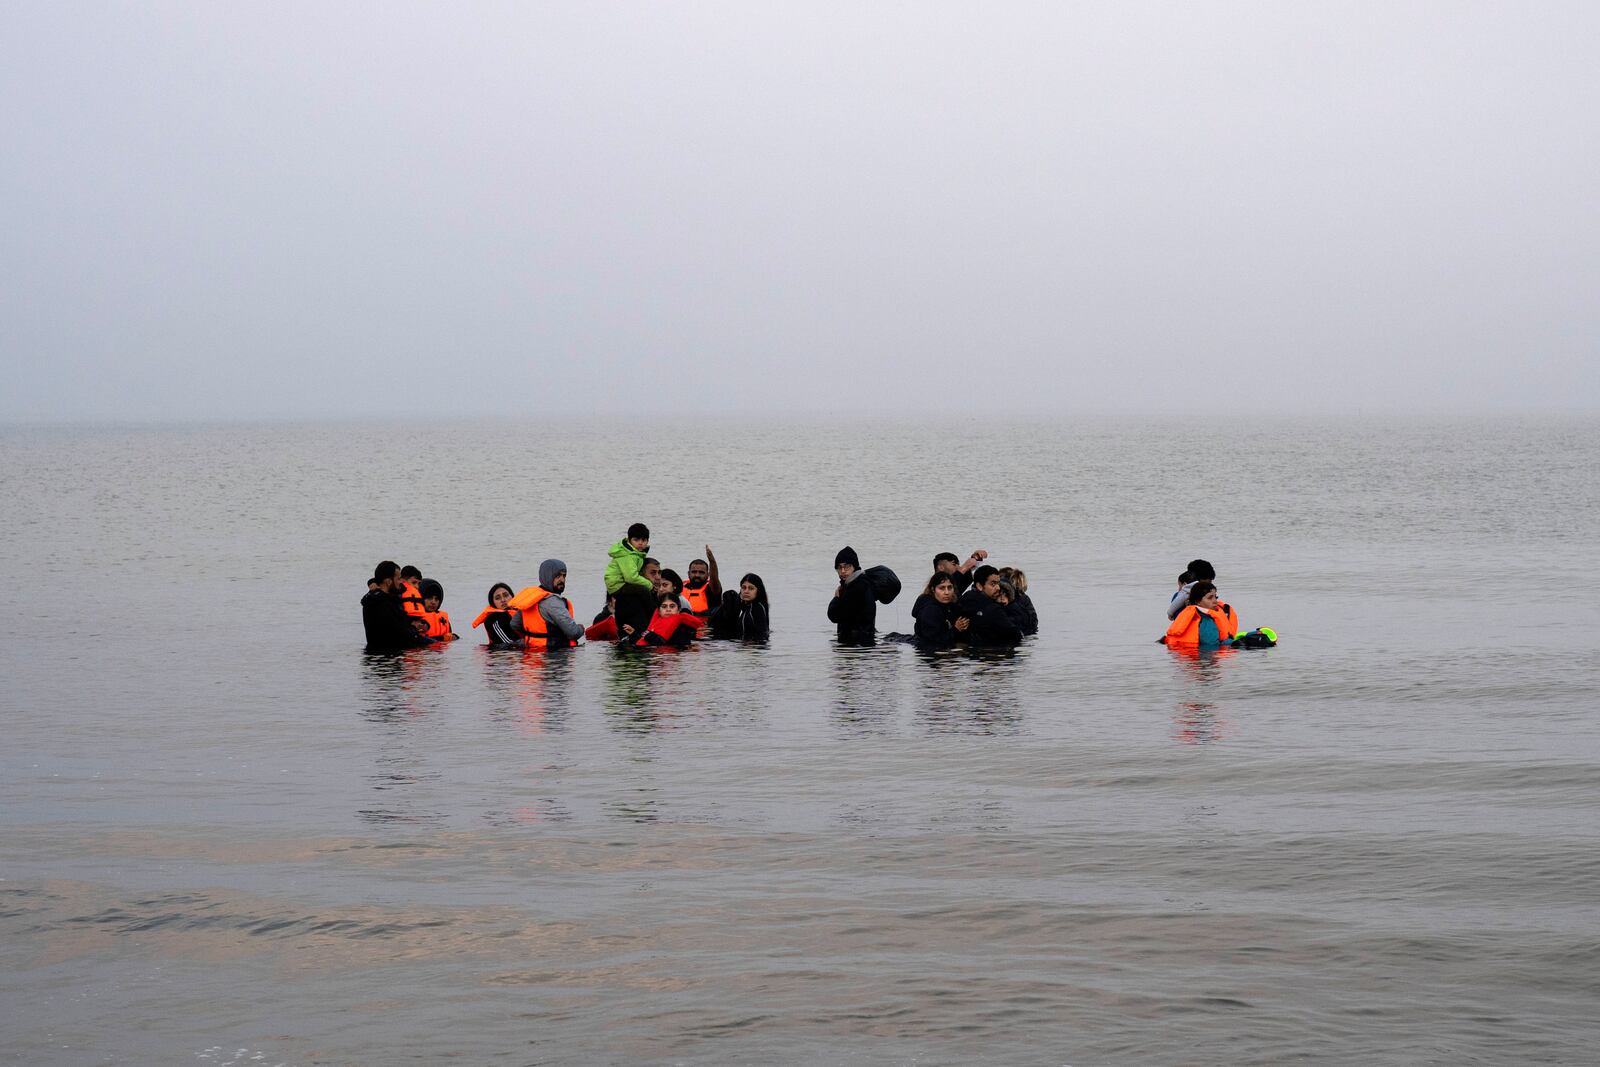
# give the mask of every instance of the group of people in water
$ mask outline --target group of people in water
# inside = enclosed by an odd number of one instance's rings
[[[613,642],[642,646],[683,646],[703,637],[765,641],[770,629],[768,596],[760,575],[746,573],[735,590],[723,590],[715,555],[707,545],[705,558],[689,562],[686,579],[649,556],[650,532],[644,524],[636,522],[610,550],[605,572],[606,606],[587,626],[575,619],[571,602],[565,595],[567,568],[563,561],[549,558],[540,564],[538,584],[516,591],[504,582],[496,583],[487,591],[487,604],[470,626],[483,629],[490,646],[540,648],[575,646],[580,640]],[[444,592],[440,582],[423,577],[419,569],[385,560],[377,566],[361,604],[369,651],[390,651],[459,639],[442,607]]]
[[[549,558],[540,564],[537,584],[515,592],[506,582],[494,583],[471,628],[482,628],[490,646],[540,648],[575,646],[581,640],[640,646],[684,646],[705,637],[764,642],[770,633],[770,607],[764,583],[757,573],[744,574],[737,589],[723,590],[716,558],[708,544],[703,558],[692,559],[683,578],[650,556],[650,530],[637,522],[609,550],[605,571],[606,607],[587,625],[578,621],[565,594],[567,569],[563,561]],[[933,570],[912,607],[913,633],[884,635],[932,651],[954,648],[1010,648],[1038,631],[1038,619],[1022,569],[988,565],[988,552],[978,548],[964,560],[946,551],[933,557]],[[386,561],[378,564],[361,604],[369,651],[390,651],[458,639],[442,603],[444,587],[415,568]],[[1198,558],[1187,565],[1167,606],[1169,626],[1160,641],[1171,648],[1270,647],[1277,639],[1270,629],[1241,633],[1234,608],[1218,599],[1213,565]],[[839,582],[826,611],[841,646],[868,646],[877,643],[876,608],[893,601],[901,591],[900,579],[887,566],[862,567],[856,552],[846,545],[833,561]]]
[[[958,646],[1000,648],[1017,646],[1025,636],[1038,633],[1038,616],[1027,594],[1027,576],[1015,567],[997,568],[986,563],[988,552],[979,548],[962,561],[954,553],[942,552],[933,558],[933,571],[913,605],[914,633],[886,635],[932,651]],[[828,609],[828,617],[835,625],[840,646],[870,646],[876,642],[876,606],[892,602],[902,588],[898,577],[886,566],[863,569],[854,549],[847,545],[837,553],[834,565],[840,581]]]

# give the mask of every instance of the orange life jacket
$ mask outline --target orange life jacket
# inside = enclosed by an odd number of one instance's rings
[[[423,599],[420,594],[419,580],[409,580],[402,581],[402,587],[400,597],[403,609],[408,615],[421,616],[427,614]]]
[[[1170,624],[1163,640],[1167,646],[1177,648],[1198,648],[1200,639],[1200,621],[1202,614],[1211,617],[1216,624],[1220,641],[1226,642],[1235,637],[1239,629],[1239,620],[1230,605],[1221,602],[1213,612],[1195,605],[1187,605]]]
[[[711,587],[709,581],[697,590],[690,588],[686,583],[682,590],[682,599],[687,605],[690,612],[702,616],[708,614],[711,609],[710,592]]]
[[[452,639],[454,635],[447,612],[441,611],[437,612],[424,612],[421,617],[428,622],[429,628],[426,636],[436,639]]]
[[[527,647],[546,647],[553,643],[559,647],[575,645],[575,641],[560,638],[550,639],[547,622],[538,610],[540,602],[547,597],[556,595],[541,587],[535,586],[525,588],[514,596],[507,606],[508,610],[521,611]],[[570,600],[562,596],[562,600],[571,616],[573,610]]]

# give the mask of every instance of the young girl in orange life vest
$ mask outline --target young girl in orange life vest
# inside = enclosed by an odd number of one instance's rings
[[[1231,641],[1239,631],[1238,618],[1230,605],[1220,602],[1215,585],[1208,581],[1199,581],[1191,588],[1187,605],[1175,616],[1162,640],[1168,647],[1188,649],[1216,649]]]

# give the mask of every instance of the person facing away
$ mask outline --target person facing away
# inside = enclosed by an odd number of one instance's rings
[[[609,560],[604,573],[607,596],[616,598],[615,615],[619,634],[625,636],[631,632],[635,633],[646,627],[655,608],[655,575],[645,573],[646,565],[652,563],[647,554],[650,546],[650,531],[644,523],[634,523],[628,529],[626,536],[609,549]]]
[[[548,558],[539,565],[539,585],[521,590],[508,604],[520,611],[528,647],[572,647],[584,634],[584,627],[573,618],[571,601],[563,596],[568,569],[563,561]]]
[[[421,618],[428,624],[424,635],[438,641],[456,641],[460,636],[453,632],[448,614],[441,609],[444,592],[442,584],[435,580],[425,578],[420,580],[418,587],[423,600],[424,612]]]
[[[828,609],[828,618],[836,624],[837,640],[841,646],[871,646],[876,640],[875,621],[876,599],[870,581],[865,578],[856,553],[850,546],[846,546],[836,555],[835,568],[840,580]]]
[[[361,601],[364,627],[368,651],[379,652],[397,651],[430,643],[426,637],[416,632],[401,604],[399,566],[391,560],[378,563],[368,591]]]
[[[642,646],[662,646],[685,647],[692,643],[702,622],[696,615],[683,611],[676,595],[668,591],[660,594],[657,611],[636,643]]]
[[[996,568],[984,564],[974,571],[972,587],[957,600],[957,614],[970,620],[965,640],[974,647],[1012,647],[1021,641],[1023,634],[1007,607],[1000,602],[1002,595],[1002,581]]]
[[[1033,635],[1038,633],[1038,620],[1036,611],[1030,598],[1027,593],[1027,580],[1025,574],[1021,569],[1012,567],[1001,567],[999,572],[1003,580],[1012,587],[1008,591],[1010,608],[1024,635]]]
[[[1239,631],[1239,621],[1231,606],[1220,601],[1215,585],[1208,581],[1196,581],[1191,587],[1188,601],[1169,626],[1161,642],[1172,648],[1193,649],[1215,649],[1232,640]]]
[[[487,595],[488,606],[472,621],[472,628],[484,627],[488,644],[492,646],[519,646],[523,644],[523,633],[521,627],[521,613],[509,606],[514,594],[510,586],[503,582],[493,584]]]
[[[687,567],[687,576],[683,584],[680,599],[691,612],[704,618],[720,606],[723,592],[718,573],[715,557],[709,545],[705,545],[706,559],[693,559]]]
[[[753,573],[747,573],[741,580],[738,592],[729,590],[723,593],[720,603],[709,618],[712,637],[758,641],[766,640],[770,632],[769,602],[762,578]]]
[[[958,596],[954,577],[951,573],[935,571],[911,609],[914,622],[914,641],[921,648],[937,650],[951,648],[960,635],[964,634],[970,625],[970,619],[956,615],[955,604]]]
[[[978,549],[973,551],[965,562],[959,561],[953,552],[941,552],[933,558],[934,572],[950,575],[954,584],[956,593],[958,597],[967,590],[972,581],[971,572],[988,558],[987,550]]]
[[[1189,598],[1195,584],[1201,581],[1215,583],[1216,573],[1212,565],[1206,560],[1198,558],[1190,561],[1185,570],[1179,577],[1177,590],[1170,599],[1167,609],[1168,620],[1175,620],[1189,603]]]

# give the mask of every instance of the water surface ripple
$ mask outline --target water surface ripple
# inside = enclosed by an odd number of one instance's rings
[[[368,426],[0,431],[1,536],[19,599],[3,656],[8,743],[0,753],[0,1055],[13,1064],[675,1063],[1594,1063],[1600,983],[1596,601],[1600,428],[1593,420],[1244,421],[1209,438],[1217,461],[1176,469],[1159,423],[726,424],[708,438],[741,442],[658,472],[640,458],[674,455],[672,426],[556,425],[572,459],[504,465],[507,435],[552,433],[551,424],[453,424],[427,428]],[[468,640],[391,659],[362,653],[357,602],[373,562],[393,557],[441,578],[460,631],[493,581],[529,584],[545,555],[566,559],[579,612],[596,610],[605,548],[632,519],[649,521],[664,560],[680,569],[710,541],[728,573],[761,572],[774,598],[773,642],[649,654],[491,652]],[[833,650],[824,616],[833,551],[847,542],[917,586],[934,551],[982,546],[1027,570],[1043,633],[1012,655],[923,657],[902,646]],[[1247,625],[1274,624],[1284,643],[1269,652],[1182,659],[1156,645],[1164,599],[1185,559],[1210,557]],[[910,595],[881,611],[880,628],[910,630]]]

